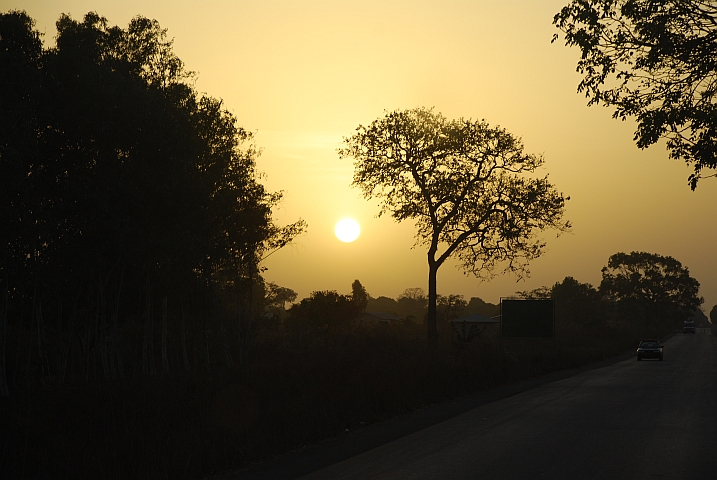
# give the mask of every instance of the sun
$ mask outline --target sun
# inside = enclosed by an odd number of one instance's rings
[[[335,227],[334,231],[337,238],[343,242],[348,243],[352,242],[357,239],[360,234],[361,229],[359,224],[354,220],[349,218],[345,218],[338,222]]]

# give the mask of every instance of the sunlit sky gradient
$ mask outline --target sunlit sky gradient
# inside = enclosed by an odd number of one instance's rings
[[[269,189],[285,191],[285,199],[275,214],[281,224],[304,218],[310,230],[292,245],[265,260],[265,278],[297,291],[301,299],[314,290],[334,290],[349,294],[352,281],[358,278],[372,296],[398,296],[406,287],[428,287],[425,249],[413,249],[413,225],[394,223],[390,217],[374,218],[379,208],[351,188],[352,162],[339,160],[336,150],[344,137],[390,110],[432,106],[449,118],[468,117],[499,125],[523,140],[527,152],[543,154],[551,181],[570,198],[566,209],[574,231],[557,239],[549,233],[547,254],[531,264],[531,278],[521,282],[507,275],[482,284],[447,263],[439,272],[438,293],[477,296],[496,304],[500,297],[560,281],[567,275],[597,286],[609,256],[619,251],[644,251],[677,257],[701,283],[707,313],[717,301],[717,179],[703,179],[695,193],[686,185],[690,167],[669,159],[663,143],[640,152],[632,140],[635,123],[613,120],[609,109],[586,106],[586,99],[575,91],[580,78],[575,71],[578,51],[550,41],[553,34],[552,17],[568,0],[453,1],[449,0],[273,1],[269,0],[171,1],[0,0],[0,10],[23,9],[35,19],[47,45],[54,43],[56,21],[63,12],[79,20],[91,10],[124,28],[136,14],[157,19],[175,41],[175,51],[189,69],[197,72],[196,89],[224,100],[226,108],[235,114],[241,126],[256,132],[256,144],[264,150],[257,164]],[[360,222],[362,234],[354,243],[343,243],[334,236],[334,223],[347,216]]]

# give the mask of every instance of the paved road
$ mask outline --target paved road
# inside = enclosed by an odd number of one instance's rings
[[[717,479],[717,342],[714,336],[705,334],[680,335],[673,336],[665,345],[665,361],[636,361],[633,357],[614,364],[543,384],[517,394],[481,405],[447,420],[417,431],[303,476],[302,480],[403,478],[422,479],[500,479],[523,478],[576,479],[664,478],[675,479]],[[294,477],[287,472],[274,478]]]

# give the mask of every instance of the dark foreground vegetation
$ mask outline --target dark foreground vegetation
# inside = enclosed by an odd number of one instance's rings
[[[277,307],[255,320],[249,342],[228,334],[209,340],[198,331],[188,330],[186,349],[176,326],[168,331],[167,371],[146,372],[140,347],[145,325],[139,322],[117,341],[117,358],[124,358],[124,375],[103,377],[99,349],[90,351],[92,370],[82,369],[83,349],[76,349],[76,365],[62,384],[55,375],[57,363],[44,374],[34,322],[11,334],[26,359],[12,366],[11,396],[0,399],[0,475],[6,478],[199,478],[233,469],[433,403],[553,371],[577,367],[632,350],[640,338],[660,338],[681,330],[683,319],[700,315],[696,280],[673,258],[637,252],[613,255],[603,271],[603,280],[598,289],[569,277],[552,286],[520,293],[525,298],[551,297],[555,300],[555,339],[503,339],[487,329],[468,335],[451,326],[451,320],[471,311],[491,314],[497,307],[474,297],[469,303],[454,295],[439,298],[438,344],[426,341],[425,315],[427,300],[421,289],[408,289],[396,302],[383,296],[373,300],[357,280],[350,295],[318,291],[285,311]],[[383,323],[360,321],[364,306],[393,305],[404,319]],[[280,303],[294,293],[267,284]],[[161,325],[154,324],[152,339],[161,347]],[[60,359],[57,349],[48,348],[48,358]],[[244,352],[240,360],[231,361],[236,352]]]
[[[250,364],[240,368],[198,368],[188,374],[142,376],[61,386],[39,385],[2,399],[2,472],[3,478],[198,478],[238,467],[292,449],[429,404],[515,380],[581,365],[625,352],[641,337],[661,337],[677,328],[673,325],[557,325],[557,341],[544,340],[479,338],[470,343],[454,342],[446,324],[436,350],[426,348],[425,326],[409,322],[391,325],[357,325],[316,335],[265,332],[255,343]]]

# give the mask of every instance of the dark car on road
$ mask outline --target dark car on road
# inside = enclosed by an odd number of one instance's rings
[[[695,325],[694,321],[688,320],[684,322],[683,329],[683,333],[693,333],[693,335],[696,331],[695,329]]]
[[[637,361],[640,361],[645,358],[655,358],[660,360],[658,361],[663,361],[663,347],[658,340],[642,340],[639,345],[637,349]]]

